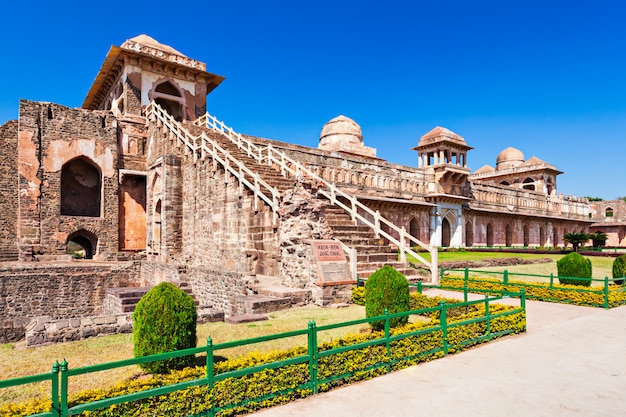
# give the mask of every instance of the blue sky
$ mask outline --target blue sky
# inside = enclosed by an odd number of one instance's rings
[[[558,178],[558,192],[609,199],[625,195],[624,172],[626,156],[626,4],[620,1],[385,1],[270,1],[134,2],[110,6],[101,2],[11,2],[3,7],[3,23],[0,28],[2,46],[0,124],[17,117],[19,98],[53,102],[79,108],[109,48],[143,32],[191,57],[207,63],[207,70],[227,78],[208,98],[209,111],[240,132],[316,147],[323,124],[342,113],[362,125],[365,145],[377,148],[379,157],[400,164],[417,166],[417,154],[410,150],[427,131],[440,124],[463,136],[473,149],[467,159],[473,171],[486,164],[493,165],[499,152],[509,146],[520,148],[527,158],[536,156],[567,172]]]

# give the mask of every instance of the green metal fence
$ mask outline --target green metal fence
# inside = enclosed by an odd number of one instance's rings
[[[576,304],[607,308],[626,305],[626,278],[610,279],[606,277],[602,279],[571,277],[560,277],[553,274],[545,275],[518,273],[513,273],[506,270],[502,271],[490,271],[465,268],[461,269],[448,269],[440,268],[440,285],[436,285],[417,283],[415,285],[421,294],[423,288],[436,288],[463,292],[465,302],[469,293],[485,293],[497,295],[506,292],[525,290],[527,299],[536,299],[546,301]],[[549,294],[568,294],[572,293],[587,294],[590,300],[600,300],[596,302],[573,302],[565,296],[538,295],[544,290],[549,290]],[[579,281],[591,281],[591,286],[564,286],[560,284],[560,280]],[[485,284],[494,284],[501,284],[496,288],[488,288]],[[532,282],[524,282],[530,278],[536,280]],[[458,272],[459,276],[451,275]]]
[[[217,382],[249,375],[262,371],[275,369],[298,364],[307,364],[308,378],[304,383],[255,398],[248,398],[243,401],[218,407],[211,403],[206,412],[197,415],[214,416],[218,411],[236,408],[251,402],[259,401],[304,389],[313,394],[317,393],[321,384],[327,384],[353,376],[357,373],[380,369],[382,373],[390,372],[396,363],[434,354],[447,355],[450,349],[448,334],[452,328],[485,322],[485,333],[461,342],[462,346],[478,343],[514,332],[513,328],[492,332],[492,320],[505,316],[525,312],[525,296],[522,292],[514,295],[520,298],[520,307],[494,313],[489,305],[503,298],[486,296],[481,300],[447,304],[444,300],[438,306],[405,312],[361,319],[318,327],[313,321],[305,329],[214,345],[209,337],[206,346],[173,352],[71,369],[66,361],[54,364],[50,373],[0,381],[0,388],[14,387],[42,381],[51,381],[51,411],[36,416],[64,417],[170,393],[192,387],[205,386],[212,388]],[[188,355],[206,355],[206,368],[204,377],[105,399],[70,406],[68,402],[70,379],[75,376]],[[304,335],[308,338],[306,354],[259,365],[218,373],[214,369],[215,353],[220,350]],[[353,372],[329,375],[321,378],[318,372],[321,359],[373,346],[384,346],[386,353],[381,361]],[[322,349],[318,341],[318,334],[324,331],[373,322],[385,321],[382,337],[344,346]],[[401,357],[392,351],[394,342],[404,339],[434,333],[441,334],[441,342],[436,348],[416,354],[413,358]],[[390,320],[397,317],[428,314],[438,313],[439,321],[430,326],[402,334],[391,334]],[[483,316],[457,321],[449,321],[449,310],[484,305],[485,312]]]

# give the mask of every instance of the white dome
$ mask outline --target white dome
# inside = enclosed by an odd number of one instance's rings
[[[512,168],[519,166],[524,162],[524,154],[518,149],[512,147],[508,147],[501,152],[498,156],[496,162],[496,169],[499,170],[503,169]]]

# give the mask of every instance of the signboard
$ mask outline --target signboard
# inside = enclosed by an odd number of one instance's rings
[[[340,243],[333,240],[316,240],[311,242],[314,258],[316,262],[318,274],[318,281],[315,283],[320,286],[329,285],[350,284],[355,282],[349,268],[349,264]]]

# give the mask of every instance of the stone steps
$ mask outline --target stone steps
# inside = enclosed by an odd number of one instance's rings
[[[11,262],[19,260],[19,252],[17,246],[13,245],[2,245],[0,248],[0,262]]]

